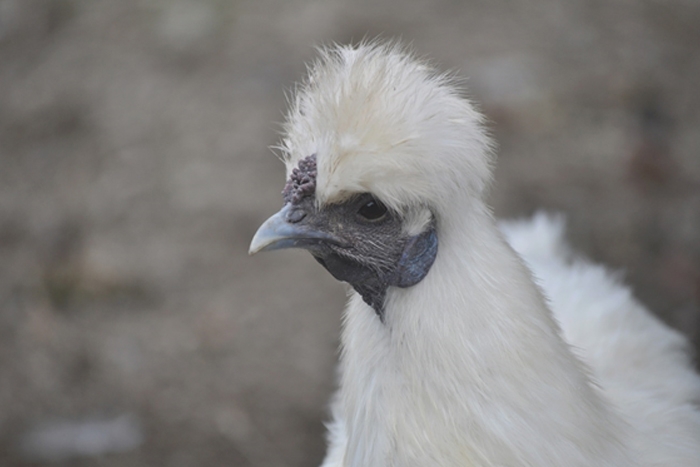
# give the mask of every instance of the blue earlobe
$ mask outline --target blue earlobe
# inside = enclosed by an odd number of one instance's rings
[[[399,260],[393,277],[389,284],[402,288],[410,287],[420,282],[427,274],[435,260],[438,248],[438,241],[434,223],[428,230],[409,239]]]

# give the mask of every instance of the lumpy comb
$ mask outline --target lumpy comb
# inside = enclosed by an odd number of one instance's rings
[[[297,167],[294,168],[286,184],[282,193],[285,203],[299,204],[304,198],[315,194],[317,172],[316,155],[314,154],[300,160]]]

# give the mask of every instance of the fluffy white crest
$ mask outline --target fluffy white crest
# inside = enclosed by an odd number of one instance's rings
[[[317,155],[318,173],[316,195],[318,204],[334,203],[356,192],[371,192],[389,206],[398,210],[415,205],[428,206],[438,212],[458,199],[481,196],[491,177],[492,159],[489,140],[482,127],[482,117],[447,76],[436,71],[398,46],[390,44],[364,43],[357,46],[336,46],[322,50],[320,59],[310,67],[307,79],[298,87],[285,126],[286,136],[282,143],[288,175],[301,159],[313,154]]]

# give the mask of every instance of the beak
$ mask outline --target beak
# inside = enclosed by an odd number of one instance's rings
[[[278,212],[265,221],[259,228],[252,239],[249,249],[249,254],[252,255],[258,252],[289,248],[305,248],[322,243],[340,243],[337,238],[328,233],[312,228],[305,222],[307,219],[303,217],[300,221],[294,222],[289,220],[291,212],[299,208],[293,207],[288,203]]]

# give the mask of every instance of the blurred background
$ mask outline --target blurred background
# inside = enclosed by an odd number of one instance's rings
[[[324,453],[323,427],[333,376],[344,290],[304,252],[290,251],[248,258],[247,246],[258,225],[281,206],[284,168],[267,147],[277,142],[286,97],[318,44],[377,36],[400,37],[439,66],[467,77],[468,92],[487,115],[500,149],[492,201],[498,216],[524,216],[541,207],[568,215],[570,239],[579,250],[621,272],[642,301],[698,345],[700,328],[700,4],[694,0],[369,1],[237,0],[0,0],[0,466],[49,466],[314,466]]]

